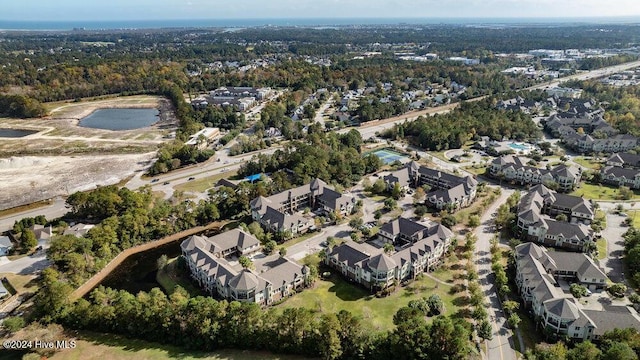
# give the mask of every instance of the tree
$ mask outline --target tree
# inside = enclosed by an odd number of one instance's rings
[[[612,285],[607,289],[613,296],[618,297],[623,297],[627,290],[627,286],[623,283],[617,283]]]
[[[414,193],[413,196],[414,204],[416,204],[420,203],[424,200],[426,193],[425,195],[425,190],[421,187],[417,187],[419,188],[416,188]]]
[[[24,229],[21,234],[20,239],[20,245],[23,252],[28,252],[35,248],[37,246],[38,242],[34,233],[34,232],[29,229]]]
[[[448,215],[443,216],[441,220],[441,224],[446,227],[450,228],[456,225],[457,222],[456,217],[450,214],[446,214]]]
[[[273,240],[269,240],[263,247],[263,250],[265,254],[269,255],[273,253],[277,247],[277,242]]]
[[[403,191],[399,183],[397,182],[395,182],[391,191],[391,196],[396,200],[400,199],[400,198],[402,195]]]
[[[358,218],[353,218],[349,221],[349,225],[352,229],[357,230],[359,230],[363,225],[363,219],[360,217],[356,217]]]
[[[427,298],[426,303],[429,309],[427,315],[430,316],[439,315],[444,312],[444,304],[442,300],[437,294],[434,294]]]
[[[286,256],[287,252],[287,248],[283,246],[281,247],[280,247],[279,251],[279,255],[282,257]]]
[[[341,340],[339,335],[342,331],[340,323],[336,315],[332,313],[328,314],[323,314],[319,327],[321,336],[320,341],[320,350],[324,359],[331,360],[339,358],[342,354]]]
[[[581,342],[577,344],[571,349],[567,353],[567,360],[599,360],[602,354],[601,350],[596,347],[593,343],[587,340],[588,341]]]
[[[587,289],[586,287],[576,283],[574,283],[570,285],[570,291],[573,296],[577,299],[578,299],[587,295]]]
[[[562,213],[560,214],[558,214],[555,219],[558,221],[565,222],[569,221],[568,220],[567,215]]]
[[[475,228],[480,225],[480,217],[477,215],[470,215],[469,218],[468,222],[468,226],[472,228]]]
[[[383,249],[386,254],[391,254],[395,251],[395,247],[392,243],[386,242],[384,243]]]
[[[240,257],[238,260],[241,266],[245,269],[252,269],[254,266],[253,262],[248,257],[244,256],[240,256]]]
[[[510,315],[507,321],[508,321],[509,326],[513,329],[517,329],[522,320],[521,319],[516,313]]]
[[[386,198],[384,202],[384,208],[389,211],[394,210],[397,206],[397,201],[392,198]]]
[[[485,340],[491,340],[493,336],[492,333],[493,331],[492,326],[488,321],[484,320],[482,321],[481,321],[478,327],[477,332],[479,337]]]
[[[613,342],[609,347],[604,353],[601,360],[637,360],[638,357],[634,350],[626,343],[620,342]]]
[[[374,194],[379,194],[377,195],[384,193],[386,189],[386,185],[384,181],[380,178],[378,178],[374,183],[371,188],[371,189]]]
[[[620,186],[618,190],[619,198],[623,200],[629,200],[634,197],[634,193],[629,187],[625,186]]]
[[[504,301],[502,305],[504,310],[508,313],[506,314],[511,314],[515,312],[519,307],[520,305],[517,301],[509,300],[508,301]]]

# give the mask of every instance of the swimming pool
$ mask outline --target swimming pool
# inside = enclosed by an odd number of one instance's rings
[[[509,146],[510,147],[516,150],[529,150],[530,148],[528,145],[515,143],[510,143]]]
[[[397,152],[387,149],[380,149],[382,150],[377,150],[371,153],[373,154],[380,158],[385,164],[389,164],[401,159],[406,158],[406,156]]]

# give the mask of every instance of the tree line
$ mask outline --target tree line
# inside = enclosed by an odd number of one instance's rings
[[[382,133],[383,137],[395,139],[407,139],[412,145],[429,150],[436,151],[460,148],[469,140],[477,139],[481,136],[487,136],[494,140],[500,140],[504,138],[513,139],[521,141],[537,139],[540,135],[540,131],[533,122],[530,115],[519,112],[497,110],[491,106],[491,102],[485,99],[481,101],[465,102],[447,114],[436,114],[430,117],[420,117],[415,121],[398,124]]]
[[[321,313],[305,308],[269,309],[264,311],[257,304],[221,301],[208,297],[190,297],[184,289],[178,287],[169,297],[158,288],[134,295],[125,291],[99,287],[92,292],[87,299],[81,299],[72,304],[66,302],[61,295],[69,291],[65,284],[55,278],[55,270],[48,269],[43,272],[43,290],[37,295],[36,304],[41,315],[46,313],[45,320],[58,322],[69,328],[119,334],[127,337],[173,344],[187,348],[208,351],[225,348],[261,350],[329,359],[465,359],[472,353],[470,324],[463,320],[439,315],[428,322],[424,312],[418,307],[401,307],[394,316],[395,329],[385,332],[377,332],[366,326],[362,319],[344,310],[337,313]]]

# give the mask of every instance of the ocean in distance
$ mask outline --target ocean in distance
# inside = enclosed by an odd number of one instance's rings
[[[324,26],[379,25],[396,25],[400,24],[431,25],[437,24],[458,25],[553,25],[566,24],[640,24],[640,16],[625,16],[623,17],[530,18],[301,18],[227,19],[188,19],[101,21],[24,21],[0,20],[0,30],[54,30],[63,31],[76,29],[97,30],[120,29],[192,28],[236,28],[270,26],[299,26],[303,27]]]

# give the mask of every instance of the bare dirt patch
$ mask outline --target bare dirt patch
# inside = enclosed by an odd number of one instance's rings
[[[22,205],[79,191],[89,190],[101,186],[115,184],[138,171],[143,170],[154,157],[156,153],[152,153],[125,155],[78,156],[51,156],[41,157],[29,156],[0,159],[0,182],[2,190],[0,194],[0,210]]]

